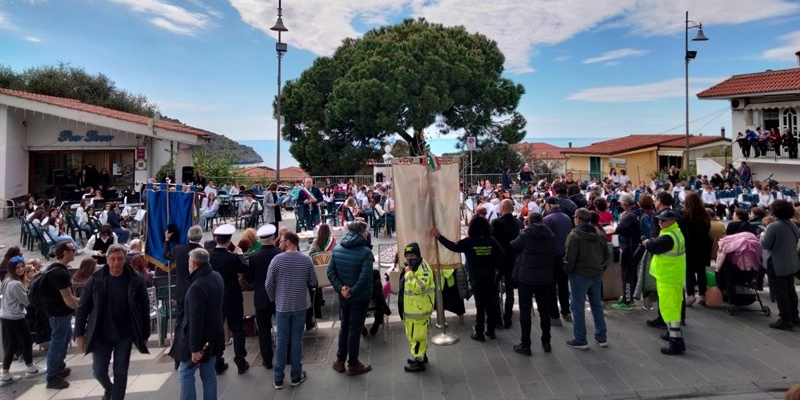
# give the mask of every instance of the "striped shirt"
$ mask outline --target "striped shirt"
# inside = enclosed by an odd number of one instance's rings
[[[303,253],[295,251],[281,253],[275,256],[269,265],[265,288],[270,299],[275,303],[277,312],[292,312],[306,309],[311,306],[308,302],[309,291],[308,287],[317,287],[317,278],[313,263],[310,257]]]

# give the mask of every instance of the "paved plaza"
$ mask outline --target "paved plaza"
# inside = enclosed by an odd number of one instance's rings
[[[520,331],[516,312],[511,329],[497,331],[497,339],[481,343],[471,340],[469,335],[474,318],[474,303],[468,300],[463,325],[454,314],[447,313],[448,325],[461,339],[456,345],[442,347],[430,345],[428,371],[418,374],[405,373],[403,369],[409,350],[393,297],[389,303],[393,311],[386,336],[382,330],[373,338],[361,339],[361,360],[373,365],[373,372],[355,377],[337,373],[330,366],[335,356],[338,329],[337,306],[333,291],[325,291],[326,304],[317,330],[305,333],[304,367],[310,377],[301,387],[276,390],[272,387],[272,371],[262,368],[255,338],[247,338],[248,358],[253,367],[243,375],[237,375],[234,367],[218,378],[220,399],[324,399],[328,400],[451,399],[455,400],[524,399],[766,399],[781,398],[788,387],[800,381],[800,331],[789,332],[770,329],[766,324],[775,319],[756,311],[730,316],[723,310],[696,306],[687,310],[687,325],[684,330],[688,351],[683,356],[665,356],[660,353],[660,331],[645,326],[645,320],[653,318],[656,312],[638,308],[632,311],[614,311],[608,302],[605,310],[609,347],[601,348],[592,343],[588,351],[567,348],[564,342],[571,338],[571,324],[552,328],[553,353],[545,354],[539,346],[538,316],[533,319],[533,357],[525,357],[514,352],[512,346],[519,342]],[[127,399],[178,399],[179,383],[171,360],[152,335],[149,355],[132,354]],[[72,369],[69,389],[58,391],[45,389],[43,377],[24,379],[0,388],[0,399],[100,399],[103,391],[91,375],[91,356],[83,357],[74,346],[69,353],[67,363]],[[17,220],[0,220],[0,245],[17,245],[19,238],[19,226]],[[44,352],[34,349],[37,365],[44,366]],[[15,362],[11,373],[24,371],[23,363]],[[375,244],[392,244],[392,238],[377,238]],[[587,327],[592,334],[591,316],[587,313]],[[41,256],[25,251],[25,257]],[[768,303],[776,313],[776,305]]]

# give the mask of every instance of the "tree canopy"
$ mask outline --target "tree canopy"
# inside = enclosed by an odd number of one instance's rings
[[[19,73],[6,66],[0,66],[0,87],[51,96],[75,99],[85,103],[140,115],[152,116],[156,110],[156,105],[148,101],[145,96],[133,94],[117,87],[115,82],[102,73],[91,75],[81,68],[71,66],[65,62],[54,66],[31,67]]]
[[[518,143],[525,135],[525,120],[516,110],[525,88],[502,76],[504,57],[495,42],[480,34],[471,34],[462,27],[449,27],[420,20],[409,20],[396,25],[372,30],[359,39],[346,39],[331,57],[320,57],[296,80],[288,82],[281,94],[282,110],[286,123],[282,132],[283,137],[293,143],[290,151],[306,172],[328,172],[334,166],[323,162],[330,152],[337,154],[337,163],[343,163],[339,172],[352,172],[362,165],[367,154],[380,154],[378,147],[398,135],[409,144],[410,155],[421,155],[425,147],[425,129],[434,126],[442,136],[455,132],[462,137],[473,136],[484,138],[486,143]],[[314,144],[323,141],[325,146]]]

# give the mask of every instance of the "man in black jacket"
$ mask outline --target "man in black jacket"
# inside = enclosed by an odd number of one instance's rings
[[[170,253],[169,243],[165,243],[164,252],[164,257],[175,264],[176,281],[175,292],[175,299],[176,303],[175,310],[175,326],[180,326],[184,315],[183,310],[184,299],[187,285],[186,281],[189,275],[189,253],[193,250],[201,247],[200,242],[204,233],[202,229],[198,224],[190,227],[187,234],[188,244],[177,245]],[[166,242],[170,242],[174,233],[169,232],[165,233]],[[175,368],[177,369],[179,365],[179,361],[175,359]]]
[[[234,361],[237,366],[239,375],[249,370],[249,365],[245,358],[247,354],[245,346],[245,339],[243,323],[244,314],[242,289],[239,280],[239,275],[248,273],[248,268],[242,255],[233,253],[228,250],[232,235],[235,231],[235,226],[228,224],[223,224],[214,230],[214,238],[216,246],[210,253],[210,261],[212,268],[222,276],[224,284],[223,315],[233,335]],[[216,369],[218,374],[223,373],[228,367],[223,358],[223,348],[218,348],[217,352]]]
[[[194,374],[196,369],[200,370],[204,394],[212,394],[216,399],[217,387],[217,378],[215,372],[215,357],[225,345],[223,326],[223,307],[224,285],[222,276],[213,270],[209,262],[209,253],[200,247],[189,252],[189,268],[190,274],[187,280],[187,288],[184,306],[184,318],[176,330],[176,339],[169,354],[181,362],[179,373],[182,399],[196,399],[196,394]]]
[[[105,390],[103,399],[123,400],[125,396],[131,349],[134,344],[141,353],[149,353],[146,344],[150,333],[149,302],[144,279],[126,263],[126,249],[119,245],[112,245],[108,251],[106,267],[93,274],[84,286],[75,317],[75,333],[77,346],[87,353],[93,353],[93,375]],[[108,376],[108,369],[113,354],[114,383]]]
[[[500,217],[491,222],[492,235],[503,248],[505,255],[498,262],[498,273],[494,284],[499,287],[500,280],[503,280],[505,284],[505,301],[503,313],[503,326],[506,330],[511,327],[512,323],[514,300],[514,283],[511,277],[512,271],[516,257],[516,252],[510,245],[511,241],[517,238],[522,228],[522,224],[520,220],[513,216],[513,202],[509,199],[503,199],[499,206]],[[497,315],[501,315],[498,311]]]
[[[563,212],[572,219],[574,217],[577,207],[576,203],[571,200],[568,195],[568,186],[565,182],[560,182],[553,185],[553,188],[556,194],[556,197],[560,206],[562,212]]]
[[[551,352],[550,338],[551,320],[549,312],[554,279],[554,272],[552,266],[555,244],[554,240],[555,235],[549,227],[543,224],[543,218],[541,214],[533,212],[528,215],[527,226],[510,244],[520,255],[519,260],[513,271],[513,278],[517,283],[519,294],[520,322],[521,330],[521,343],[514,346],[514,351],[524,355],[531,356],[531,334],[532,298],[535,296],[540,315],[541,341],[544,352]]]
[[[261,242],[261,248],[249,255],[249,267],[248,280],[254,284],[254,304],[256,312],[256,321],[258,329],[259,346],[265,369],[273,369],[273,363],[272,318],[275,312],[275,306],[268,296],[265,287],[268,268],[273,258],[282,251],[274,245],[275,225],[268,224],[258,228],[257,235]]]

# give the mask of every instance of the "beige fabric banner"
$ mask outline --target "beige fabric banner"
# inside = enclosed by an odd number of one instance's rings
[[[419,243],[423,258],[434,268],[438,263],[443,268],[454,268],[461,266],[461,255],[448,250],[439,244],[431,235],[431,228],[435,225],[446,238],[457,242],[460,238],[459,168],[458,159],[441,158],[441,168],[434,171],[431,167],[421,164],[422,157],[393,159],[392,170],[395,206],[395,216],[399,258],[401,265],[404,261],[403,249],[406,245],[413,242]],[[436,246],[438,246],[438,262],[437,259]]]

